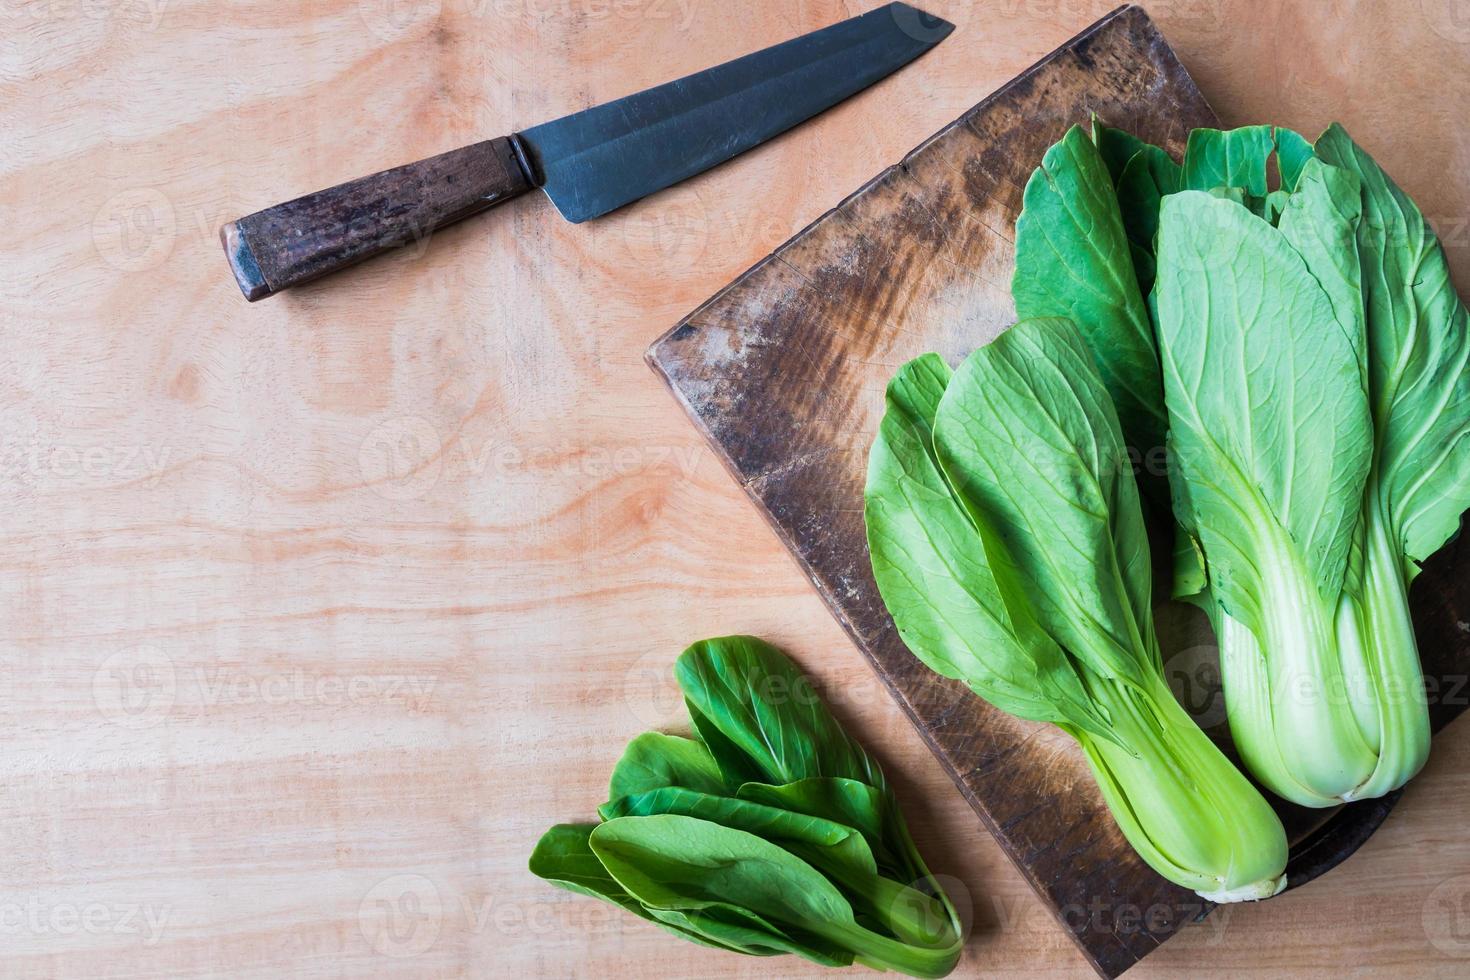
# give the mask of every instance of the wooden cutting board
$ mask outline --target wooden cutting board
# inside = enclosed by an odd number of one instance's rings
[[[1048,145],[1094,113],[1180,155],[1190,128],[1218,125],[1216,116],[1143,9],[1128,5],[1106,16],[908,154],[691,314],[650,347],[648,358],[769,521],[978,813],[1100,974],[1115,977],[1189,921],[1209,913],[1208,905],[1149,870],[1126,843],[1099,796],[1079,749],[1056,729],[1014,719],[923,667],[899,640],[872,581],[861,516],[866,455],[882,413],[884,387],[899,363],[933,349],[953,364],[1011,324],[1012,232],[1027,179]],[[1451,546],[1415,584],[1415,609],[1434,700],[1436,728],[1460,712],[1466,698],[1451,691],[1470,659],[1454,608],[1467,608],[1463,576],[1450,576],[1462,546]],[[1343,860],[1373,832],[1396,802],[1397,796],[1325,812],[1280,805],[1294,846],[1289,878],[1295,888]],[[1161,624],[1171,681],[1211,734],[1222,735],[1224,715],[1213,664],[1172,610]]]

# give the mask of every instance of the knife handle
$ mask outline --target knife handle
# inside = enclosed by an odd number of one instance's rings
[[[535,185],[515,135],[485,141],[318,191],[230,222],[220,229],[221,240],[241,291],[252,302],[348,266],[395,247],[421,240],[434,231],[532,189]]]

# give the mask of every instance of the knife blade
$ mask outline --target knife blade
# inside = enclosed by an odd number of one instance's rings
[[[252,302],[424,237],[437,229],[539,187],[563,216],[574,224],[595,218],[715,166],[791,128],[877,82],[935,46],[953,30],[953,25],[899,1],[701,72],[504,137],[495,138],[309,194],[230,222],[221,228],[221,240],[241,292]]]

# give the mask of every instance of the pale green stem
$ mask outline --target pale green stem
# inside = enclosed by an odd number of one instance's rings
[[[1408,584],[1404,575],[1401,555],[1390,539],[1388,522],[1381,516],[1378,494],[1369,492],[1364,545],[1364,578],[1360,596],[1344,596],[1337,621],[1344,669],[1358,709],[1358,717],[1377,753],[1377,765],[1368,778],[1342,796],[1345,801],[1378,797],[1401,787],[1421,769],[1428,756],[1430,735],[1421,664],[1408,604]]]
[[[1267,898],[1283,889],[1287,842],[1281,822],[1267,802],[1178,705],[1161,676],[1150,676],[1144,692],[1107,681],[1093,684],[1094,693],[1109,711],[1116,734],[1139,754],[1134,756],[1108,741],[1083,734],[1080,739],[1107,802],[1125,836],[1146,862],[1164,877],[1217,902]]]
[[[1371,777],[1379,756],[1361,730],[1339,650],[1335,625],[1336,600],[1325,601],[1303,570],[1293,547],[1262,554],[1259,636],[1233,622],[1228,614],[1219,615],[1222,674],[1232,734],[1243,759],[1256,777],[1276,794],[1307,806],[1332,806]]]

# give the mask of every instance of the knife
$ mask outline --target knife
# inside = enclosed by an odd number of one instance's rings
[[[903,3],[893,4],[672,82],[506,136],[488,140],[322,190],[227,223],[219,233],[232,270],[245,298],[252,302],[426,236],[437,229],[537,188],[544,190],[562,216],[573,223],[589,220],[706,170],[789,129],[880,80],[941,42],[954,25]]]

